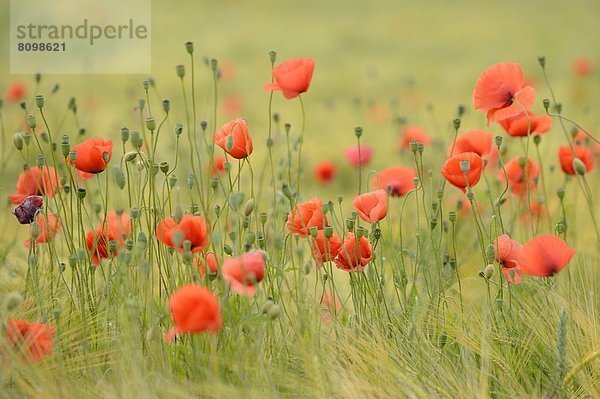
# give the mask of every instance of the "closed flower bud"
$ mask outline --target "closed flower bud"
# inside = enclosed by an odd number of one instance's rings
[[[40,234],[40,227],[36,220],[34,219],[32,223],[30,225],[30,232],[31,242],[35,242],[39,236]]]
[[[493,262],[496,256],[495,250],[493,244],[489,244],[486,249],[486,255],[488,259],[488,262]]]
[[[586,167],[584,163],[578,158],[574,158],[573,161],[573,168],[578,175],[583,176],[585,175],[586,171]]]
[[[126,162],[130,162],[136,159],[137,155],[137,152],[131,151],[132,152],[127,152],[124,156],[125,163]]]
[[[540,144],[541,140],[541,135],[537,134],[533,136],[533,141],[536,146]]]
[[[171,107],[170,100],[166,99],[165,98],[162,102],[162,107],[165,113],[169,113]]]
[[[253,211],[255,206],[255,202],[253,198],[250,198],[246,203],[244,209],[244,214],[245,216],[249,216]]]
[[[113,168],[113,177],[117,185],[121,190],[124,189],[124,188],[126,184],[126,180],[125,175],[121,167],[117,166],[117,167]]]
[[[224,251],[227,255],[231,255],[233,252],[233,250],[231,246],[232,245],[226,244],[224,246]]]
[[[11,292],[6,295],[4,303],[5,309],[9,312],[10,312],[14,310],[20,306],[23,301],[23,298],[21,294],[17,292]]]
[[[13,137],[13,143],[17,150],[21,151],[23,148],[24,143],[23,136],[19,133],[15,133]]]

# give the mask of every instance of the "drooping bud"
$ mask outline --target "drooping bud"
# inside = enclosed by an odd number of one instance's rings
[[[574,158],[573,161],[573,168],[578,175],[583,176],[586,174],[586,169],[585,165],[582,160],[578,158]]]
[[[24,141],[23,136],[19,133],[15,133],[13,137],[13,143],[17,149],[19,151],[21,151],[23,149]]]

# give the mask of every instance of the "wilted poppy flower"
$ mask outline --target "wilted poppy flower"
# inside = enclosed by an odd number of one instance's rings
[[[448,156],[468,152],[473,152],[482,157],[491,153],[493,148],[493,139],[491,133],[483,130],[470,130],[458,136],[454,144],[454,150],[452,142],[448,148]]]
[[[582,76],[586,76],[590,74],[594,71],[594,67],[593,62],[589,57],[582,56],[575,59],[572,64],[573,71],[578,75]]]
[[[306,237],[309,233],[309,229],[314,226],[320,230],[327,225],[327,220],[322,210],[322,201],[315,197],[304,203],[299,204],[289,213],[286,227],[293,233],[301,237]]]
[[[312,58],[299,58],[284,61],[273,70],[272,75],[274,79],[274,83],[265,83],[265,90],[269,91],[274,90],[281,91],[286,99],[294,98],[308,90],[313,74],[315,62]]]
[[[360,218],[369,223],[377,222],[384,218],[387,214],[388,208],[388,196],[386,190],[380,188],[379,190],[359,195],[353,200],[354,207],[357,211]]]
[[[360,145],[360,161],[359,158],[359,150],[358,146],[351,147],[346,149],[344,153],[347,160],[355,167],[364,166],[368,165],[373,155],[373,149],[368,146]]]
[[[228,282],[233,291],[241,295],[251,296],[255,294],[258,288],[258,283],[260,283],[264,277],[265,273],[265,261],[263,251],[252,251],[235,258],[230,258],[225,261],[221,269],[223,278]]]
[[[495,256],[496,260],[502,267],[502,271],[508,284],[517,284],[523,280],[518,266],[518,257],[521,250],[522,246],[519,242],[510,238],[507,234],[503,234],[497,238],[497,239],[494,243]]]
[[[31,224],[34,220],[37,213],[42,207],[44,201],[42,196],[34,195],[30,195],[23,200],[13,211],[13,213],[16,217],[20,224]]]
[[[442,174],[446,179],[450,183],[461,190],[466,191],[467,186],[472,187],[476,185],[480,178],[484,165],[480,156],[473,152],[469,152],[465,153],[457,154],[447,159],[442,168]]]
[[[217,258],[213,252],[209,252],[203,257],[195,258],[195,265],[197,266],[200,276],[205,276],[207,269],[210,274],[216,276],[219,271]]]
[[[173,293],[169,299],[169,307],[175,326],[168,331],[165,336],[165,341],[170,342],[179,334],[186,333],[192,334],[207,331],[213,333],[218,332],[222,325],[222,319],[218,301],[216,297],[208,288],[197,285],[189,284],[183,286]]]
[[[552,119],[547,115],[536,115],[530,112],[526,113],[528,114],[523,113],[511,118],[506,119],[498,122],[509,135],[515,137],[526,137],[529,130],[529,134],[543,134],[550,130],[552,126]]]
[[[585,167],[585,172],[588,172],[593,169],[593,156],[590,150],[584,147],[580,146],[573,146],[573,151],[571,149],[569,146],[561,146],[558,153],[560,162],[561,168],[565,174],[570,175],[575,175],[576,171],[573,164],[574,159],[573,154],[574,150],[575,158],[579,158]]]
[[[389,192],[391,196],[399,197],[404,195],[414,188],[414,183],[413,179],[417,176],[416,172],[412,169],[407,167],[393,166],[380,171],[372,180],[372,185],[377,189],[383,189]]]
[[[503,170],[499,171],[498,177],[502,184],[505,184],[507,179],[512,192],[516,195],[523,195],[527,193],[527,181],[529,185],[529,191],[535,190],[538,176],[540,171],[540,167],[538,163],[534,163],[530,158],[525,159],[519,156],[516,156],[506,163],[505,167],[506,173],[506,177]]]
[[[24,362],[29,363],[36,363],[41,361],[52,353],[53,347],[54,331],[54,327],[48,324],[33,322],[29,322],[26,320],[8,318],[6,325],[6,336],[8,344],[20,354]]]
[[[320,268],[324,262],[333,260],[337,255],[341,247],[341,240],[338,235],[334,232],[330,238],[326,237],[323,230],[319,230],[316,238],[310,237],[312,254],[317,266],[315,267]]]
[[[249,131],[248,122],[242,118],[236,118],[223,125],[214,135],[214,142],[233,158],[238,159],[242,159],[247,157],[253,152],[253,146]]]
[[[105,170],[107,165],[111,158],[113,144],[111,140],[106,140],[102,138],[91,138],[73,147],[71,150],[77,153],[75,162],[74,163],[76,169],[83,172],[97,174]]]
[[[498,63],[486,69],[478,79],[473,94],[473,101],[474,107],[487,113],[488,124],[491,121],[498,122],[508,118],[515,117],[524,111],[529,109],[534,102],[535,98],[535,89],[531,86],[525,84],[523,73],[520,66],[515,63]]]
[[[54,238],[62,226],[60,220],[53,214],[48,211],[47,217],[42,213],[38,213],[36,218],[36,222],[39,227],[39,235],[35,242],[39,244],[43,243],[47,243]],[[25,242],[25,247],[30,247],[32,242],[28,238]]]
[[[156,227],[156,236],[159,241],[172,248],[183,251],[184,241],[191,241],[191,251],[196,252],[205,250],[208,246],[210,242],[209,232],[205,220],[200,216],[193,216],[186,213],[178,224],[171,218],[164,218]]]
[[[575,250],[569,247],[563,239],[552,235],[544,234],[533,238],[524,245],[518,257],[518,262],[521,272],[528,275],[543,277],[551,276],[561,271],[570,261],[575,254]]]
[[[14,82],[9,85],[7,89],[5,94],[5,98],[8,103],[18,103],[24,99],[26,93],[26,89],[25,85],[21,82]]]
[[[19,176],[16,186],[16,192],[9,196],[9,200],[16,205],[20,204],[26,197],[33,195],[45,196],[52,197],[58,192],[60,176],[53,167],[42,166],[42,167],[33,166],[22,172]]]
[[[430,144],[431,140],[425,130],[418,126],[410,125],[404,128],[401,134],[400,141],[400,148],[403,150],[410,150],[410,142],[417,142],[426,146]]]
[[[318,163],[315,169],[315,177],[317,181],[324,183],[328,182],[334,179],[336,173],[336,169],[335,164],[329,161],[323,161]]]
[[[361,272],[371,259],[373,254],[372,247],[368,239],[363,236],[358,239],[356,237],[353,233],[347,233],[347,235],[338,254],[334,260],[337,267],[342,270],[350,272]]]
[[[214,155],[212,164],[210,167],[210,175],[213,177],[217,177],[225,173],[225,166],[224,166],[226,161],[225,157],[221,155]]]

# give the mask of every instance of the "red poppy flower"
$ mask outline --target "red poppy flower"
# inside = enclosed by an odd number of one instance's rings
[[[359,153],[358,146],[347,148],[344,153],[347,160],[355,167],[364,166],[368,165],[373,155],[373,149],[368,146],[360,145],[360,162],[359,159]]]
[[[317,269],[321,267],[324,263],[333,260],[337,255],[341,247],[341,240],[337,234],[334,232],[330,238],[325,237],[323,230],[319,230],[316,238],[310,238],[313,258],[315,260]]]
[[[358,272],[362,271],[372,258],[373,253],[371,244],[368,239],[364,236],[357,240],[353,233],[348,233],[338,254],[335,258],[334,261],[337,267],[342,270],[350,272]]]
[[[321,299],[321,304],[322,306],[321,311],[321,315],[322,321],[326,323],[330,323],[332,315],[339,313],[342,307],[339,298],[329,290],[325,289]]]
[[[534,103],[535,97],[535,89],[531,86],[525,84],[523,73],[520,66],[515,63],[498,63],[486,69],[478,79],[473,94],[473,101],[474,107],[487,113],[487,118],[488,122],[493,121],[498,122],[508,118],[514,117],[523,112],[523,108],[527,110]]]
[[[94,177],[95,175],[96,174],[80,171],[82,170],[78,170],[77,173],[79,179],[84,180],[88,180]]]
[[[184,241],[191,241],[191,251],[196,252],[205,250],[208,246],[210,242],[209,232],[205,220],[200,216],[193,216],[186,213],[178,224],[171,218],[166,218],[159,222],[156,228],[156,236],[159,241],[172,248],[183,251],[183,247]]]
[[[512,192],[516,195],[523,195],[527,193],[527,188],[525,178],[527,173],[527,179],[529,186],[529,192],[535,190],[536,186],[536,182],[540,171],[540,167],[538,163],[535,163],[529,158],[525,161],[522,157],[516,156],[506,163],[505,167],[506,173],[506,177],[503,170],[500,170],[498,174],[498,178],[504,185],[507,179]]]
[[[5,98],[8,103],[17,103],[23,100],[26,94],[26,89],[25,85],[21,82],[14,82],[9,85],[7,89],[5,94]]]
[[[274,90],[281,91],[286,99],[294,98],[308,90],[313,74],[315,62],[312,58],[299,58],[287,60],[283,62],[273,70],[272,75],[274,79],[274,83],[265,83],[265,90],[269,91]]]
[[[315,197],[309,201],[298,205],[289,213],[286,227],[293,233],[303,238],[309,236],[309,229],[314,226],[320,230],[327,225],[327,220],[322,210],[322,201]]]
[[[573,164],[574,159],[572,149],[568,146],[561,146],[558,153],[560,162],[561,168],[565,174],[570,175],[575,175],[576,173]],[[588,172],[592,170],[594,165],[593,155],[589,149],[585,147],[579,146],[573,146],[573,150],[575,154],[575,157],[582,161],[585,167],[585,171]]]
[[[8,318],[6,325],[6,337],[9,345],[19,352],[24,362],[29,363],[36,363],[41,361],[52,353],[53,347],[53,341],[55,333],[52,325],[34,322],[29,322],[25,320]]]
[[[241,98],[235,95],[230,95],[225,98],[223,103],[223,107],[225,114],[231,117],[238,115],[240,115],[243,107],[243,102]]]
[[[27,197],[31,195],[46,196],[51,197],[58,193],[60,177],[57,172],[53,167],[42,166],[41,168],[34,166],[22,172],[19,176],[16,186],[16,192],[9,196],[9,200],[14,204],[18,205]]]
[[[322,183],[327,183],[334,179],[336,173],[336,169],[335,164],[329,161],[321,161],[315,168],[315,176],[316,180]]]
[[[214,135],[214,142],[233,158],[238,159],[242,159],[248,157],[253,151],[253,146],[249,130],[248,123],[244,118],[236,118],[223,125],[220,130],[216,131]],[[228,149],[228,141],[229,143],[230,149]]]
[[[258,285],[264,277],[265,273],[265,261],[263,252],[259,251],[252,251],[235,258],[230,258],[225,261],[221,269],[223,277],[229,284],[232,290],[240,295],[251,296],[255,294],[258,289]]]
[[[42,213],[38,213],[36,219],[37,225],[38,223],[40,233],[35,242],[39,244],[43,243],[47,243],[51,241],[56,235],[62,226],[60,221],[55,215],[48,211],[47,217]],[[31,240],[27,239],[25,242],[25,246],[29,248],[31,245]]]
[[[484,165],[480,156],[473,152],[469,152],[465,153],[457,154],[447,159],[442,168],[442,174],[448,182],[465,192],[467,186],[472,187],[476,185],[480,178]],[[464,166],[467,160],[468,162],[468,170],[464,171],[461,168],[461,162]]]
[[[399,197],[404,195],[414,188],[414,183],[413,179],[417,176],[416,172],[410,168],[397,166],[393,166],[380,171],[372,180],[372,185],[377,189],[383,189],[389,191],[391,196]]]
[[[430,144],[431,140],[425,130],[418,126],[410,125],[404,128],[401,134],[400,141],[400,148],[403,150],[410,150],[410,142],[418,142],[426,146]]]
[[[536,115],[530,112],[526,113],[528,114],[522,113],[514,117],[503,120],[498,122],[509,135],[515,137],[527,137],[528,130],[530,134],[543,134],[550,130],[552,126],[552,119],[547,115]]]
[[[388,208],[388,196],[386,190],[380,188],[379,190],[359,195],[354,199],[353,204],[361,219],[369,223],[377,222],[384,218],[387,214]]]
[[[219,271],[217,258],[213,252],[209,252],[203,257],[199,258],[195,258],[195,264],[198,269],[200,276],[204,276],[208,269],[209,274],[218,275]]]
[[[483,130],[470,130],[458,136],[454,144],[454,149],[452,152],[452,142],[447,150],[448,156],[468,152],[473,152],[482,157],[491,153],[493,148],[493,139],[491,133]]]
[[[210,175],[213,177],[217,177],[225,173],[225,169],[224,165],[226,161],[225,157],[221,155],[214,155],[212,166],[210,168]]]
[[[521,250],[522,246],[519,242],[510,238],[507,234],[503,234],[494,242],[495,256],[497,262],[499,262],[502,267],[502,271],[508,284],[518,284],[523,280],[518,266],[518,257]]]
[[[581,56],[575,59],[572,64],[573,71],[578,75],[582,76],[586,76],[593,73],[594,69],[593,61],[588,57]]]
[[[100,138],[91,138],[73,147],[71,150],[77,153],[76,159],[74,163],[76,169],[83,172],[95,174],[100,173],[106,169],[107,165],[111,158],[113,144],[111,140],[107,140]]]
[[[189,284],[183,286],[173,293],[169,299],[169,307],[175,326],[168,331],[165,336],[165,341],[172,342],[177,334],[188,333],[192,334],[207,331],[213,333],[218,332],[222,325],[222,319],[218,301],[216,297],[208,288],[197,285]]]
[[[561,271],[570,261],[575,254],[575,250],[569,247],[563,239],[552,235],[543,234],[533,238],[524,245],[518,257],[518,262],[522,273],[529,275],[541,277],[546,277],[551,276]]]
[[[125,241],[131,235],[131,219],[127,213],[119,213],[112,211],[106,215],[106,221],[104,225],[99,227],[94,231],[91,231],[86,234],[86,247],[93,255],[92,264],[96,265],[100,263],[100,259],[110,258],[111,254],[109,252],[109,245],[110,241],[116,241],[118,244],[117,250],[122,247]]]
[[[583,146],[587,146],[589,143],[588,136],[583,130],[579,129],[574,133],[572,133],[572,136],[574,144]]]

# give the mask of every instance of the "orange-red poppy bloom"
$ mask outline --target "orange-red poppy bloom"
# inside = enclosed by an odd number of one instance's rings
[[[369,164],[372,158],[373,154],[373,149],[368,146],[360,145],[360,158],[359,155],[359,150],[358,146],[350,147],[345,150],[344,154],[346,158],[350,163],[353,167],[365,166]]]
[[[543,277],[551,276],[561,271],[570,261],[575,254],[575,250],[569,247],[563,239],[552,235],[544,234],[535,237],[526,243],[521,250],[518,257],[518,262],[521,272],[528,275]]]
[[[473,152],[482,157],[491,153],[493,148],[493,139],[491,133],[483,130],[470,130],[458,136],[454,144],[454,150],[452,143],[448,148],[448,156],[468,152]]]
[[[248,123],[244,118],[236,118],[223,125],[214,135],[214,142],[228,154],[236,159],[243,159],[249,156],[253,151],[253,145],[249,130]]]
[[[409,150],[411,142],[417,142],[426,146],[430,144],[431,140],[425,130],[418,126],[410,125],[404,128],[401,134],[400,141],[400,149],[405,150]]]
[[[6,325],[6,338],[9,345],[19,353],[24,362],[29,363],[36,363],[41,361],[52,353],[53,347],[53,341],[55,333],[54,327],[48,324],[33,322],[29,322],[26,320],[8,318]]]
[[[465,153],[457,154],[447,159],[442,168],[442,174],[447,181],[456,187],[466,192],[466,186],[472,187],[476,185],[480,178],[484,167],[483,161],[479,155],[473,152],[467,152]]]
[[[503,234],[496,239],[498,240],[494,242],[495,256],[497,262],[499,262],[502,267],[502,271],[508,284],[517,284],[523,280],[518,266],[518,257],[521,250],[522,246],[519,242],[510,238],[507,234]]]
[[[195,258],[195,265],[197,266],[200,276],[204,276],[208,270],[209,274],[214,276],[218,275],[219,271],[218,262],[216,255],[212,252],[208,252],[204,257]]]
[[[414,188],[414,183],[413,179],[417,176],[416,172],[412,169],[407,167],[393,166],[380,171],[372,180],[372,184],[374,188],[387,190],[391,196],[399,197],[404,195]]]
[[[119,213],[112,211],[106,215],[105,225],[98,227],[95,231],[91,231],[86,234],[86,247],[92,254],[92,264],[96,265],[100,263],[100,259],[108,258],[118,252],[119,247],[122,247],[125,241],[131,235],[131,219],[127,213]],[[117,241],[117,252],[111,254],[109,251],[109,245],[110,241]]]
[[[348,233],[334,261],[337,267],[342,270],[350,272],[358,272],[362,271],[372,258],[373,252],[372,247],[368,239],[363,236],[358,239],[356,237],[353,233]]]
[[[269,91],[274,90],[281,91],[286,99],[294,98],[307,91],[310,85],[315,65],[315,61],[310,58],[298,58],[284,61],[273,70],[272,75],[274,79],[274,83],[265,83],[265,90]]]
[[[586,76],[594,72],[594,66],[593,61],[588,57],[582,56],[575,59],[572,64],[573,71],[578,75],[582,76]]]
[[[535,190],[538,176],[540,172],[540,168],[539,164],[534,162],[528,158],[526,160],[519,156],[516,156],[506,163],[505,167],[506,173],[506,177],[503,170],[500,170],[498,174],[498,179],[504,184],[506,184],[507,179],[512,192],[516,195],[523,195],[527,193],[527,183],[529,186],[529,192]]]
[[[37,244],[46,243],[50,242],[56,235],[62,226],[60,221],[55,215],[48,211],[47,218],[44,214],[40,212],[36,217],[36,221],[39,227],[39,235],[35,241]],[[27,239],[25,242],[25,246],[29,248],[31,245],[31,240]]]
[[[508,118],[515,117],[524,111],[529,109],[534,102],[535,98],[535,89],[525,83],[521,67],[515,63],[498,63],[486,69],[478,79],[473,94],[473,101],[474,107],[487,113],[488,124],[491,121],[498,122]]]
[[[318,198],[315,197],[304,203],[299,204],[289,213],[286,227],[293,233],[301,237],[306,237],[309,233],[309,229],[314,226],[320,230],[327,225],[327,220],[322,209],[322,201]]]
[[[334,232],[330,238],[325,237],[323,230],[319,230],[316,238],[310,238],[312,255],[316,263],[316,267],[320,268],[324,262],[332,261],[337,255],[341,247],[341,240],[338,235]]]
[[[25,85],[21,82],[12,82],[8,87],[5,94],[5,98],[8,103],[15,103],[19,102],[23,100],[26,94],[26,89]]]
[[[593,169],[594,163],[593,156],[591,152],[588,148],[580,146],[573,146],[573,152],[569,146],[561,146],[558,153],[560,162],[561,168],[565,174],[570,175],[575,175],[576,173],[573,163],[574,159],[574,154],[576,159],[577,158],[582,161],[585,167],[585,171],[588,172]]]
[[[18,205],[27,197],[31,195],[35,195],[52,197],[56,194],[60,186],[60,177],[57,172],[53,167],[42,166],[41,168],[37,166],[33,166],[22,172],[19,176],[16,186],[16,190],[14,194],[9,195],[9,200],[14,204]]]
[[[237,96],[232,94],[224,98],[223,105],[223,109],[226,115],[230,117],[237,116],[235,115],[240,115],[243,107],[243,100]]]
[[[577,145],[584,145],[588,146],[589,142],[588,136],[583,130],[579,129],[573,133],[572,134],[573,142]]]
[[[314,174],[316,180],[322,183],[327,183],[334,179],[336,174],[336,168],[335,164],[329,161],[322,161],[316,165]]]
[[[209,231],[205,220],[200,216],[193,216],[186,213],[178,224],[171,218],[166,218],[159,222],[156,228],[156,236],[159,241],[172,248],[183,251],[185,241],[191,242],[191,251],[196,252],[206,250],[210,242]]]
[[[251,296],[255,294],[258,289],[258,285],[264,277],[265,273],[265,259],[262,251],[252,251],[235,258],[230,258],[225,261],[221,269],[223,278],[228,282],[233,291],[241,295]]]
[[[552,119],[547,115],[536,115],[530,112],[526,113],[528,114],[522,113],[514,117],[503,120],[498,122],[509,135],[515,137],[525,137],[529,134],[543,134],[550,130],[552,126]]]
[[[77,153],[76,159],[74,163],[76,169],[83,172],[95,174],[100,173],[106,169],[107,165],[111,158],[113,145],[112,141],[101,138],[91,138],[73,147],[71,150]]]
[[[386,190],[380,189],[375,191],[356,196],[353,201],[353,205],[361,219],[369,223],[377,222],[386,217],[388,210],[388,196]]]
[[[176,336],[183,333],[188,333],[192,334],[207,331],[213,333],[218,332],[222,325],[222,317],[217,298],[208,288],[197,285],[189,284],[183,286],[173,293],[169,299],[169,307],[175,326],[168,331],[165,336],[165,341],[169,342],[173,341]]]
[[[212,164],[209,169],[210,171],[210,175],[213,177],[217,177],[225,173],[225,166],[226,160],[224,156],[220,155],[214,155]]]

